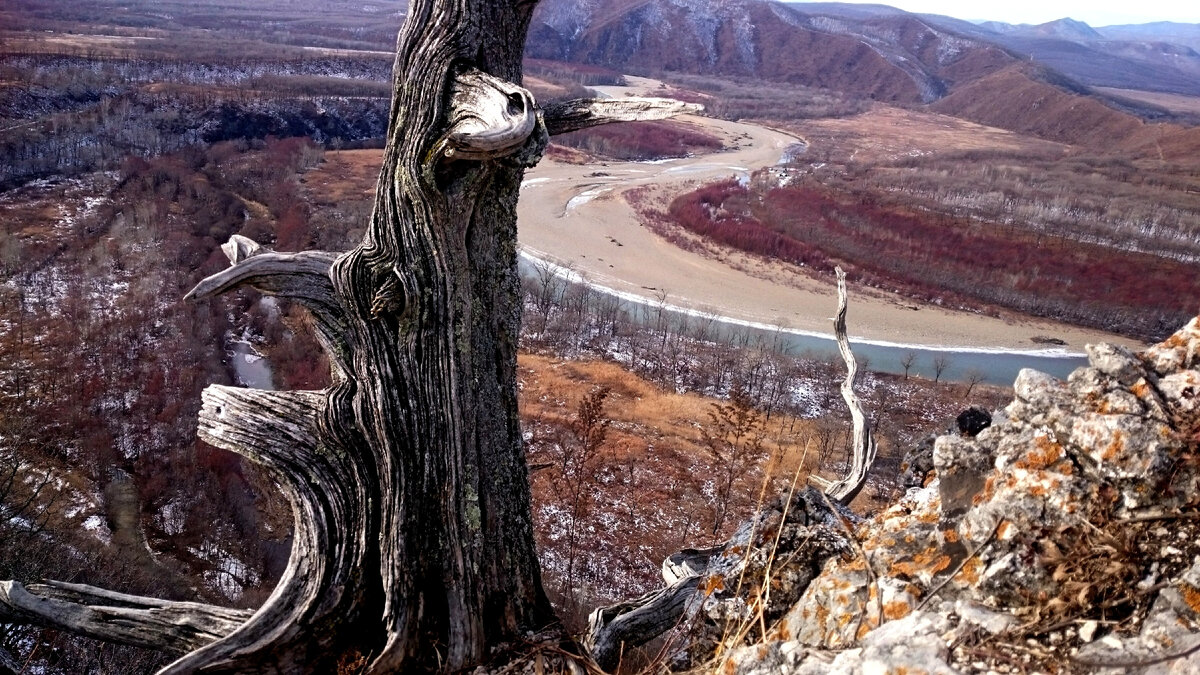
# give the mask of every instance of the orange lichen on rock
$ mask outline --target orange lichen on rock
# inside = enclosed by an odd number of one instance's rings
[[[911,613],[912,609],[908,603],[901,601],[895,601],[883,604],[883,614],[886,619],[891,620],[901,619]]]
[[[870,621],[864,621],[859,627],[856,633],[855,638],[857,640],[862,640],[869,632],[875,628]]]
[[[1200,614],[1200,589],[1185,582],[1180,584],[1180,590],[1184,600],[1192,610]]]
[[[913,556],[910,561],[903,560],[892,562],[891,569],[894,574],[901,574],[911,577],[917,577],[922,571],[931,574],[935,574],[949,567],[951,563],[950,557],[942,552],[936,547],[932,547]]]
[[[818,625],[824,626],[828,620],[830,614],[829,609],[822,605],[818,605],[816,608],[816,619]]]
[[[723,591],[725,587],[723,575],[715,574],[708,577],[705,584],[704,591],[706,597],[710,596],[715,592]]]
[[[995,490],[995,475],[987,476],[983,489],[972,498],[972,503],[975,505],[979,505],[989,500],[993,497]]]
[[[1013,524],[1007,520],[1002,520],[998,526],[996,532],[996,537],[1000,540],[1009,540],[1009,533],[1013,531]]]
[[[957,543],[960,539],[957,530],[950,528],[942,531],[943,536],[946,543]]]
[[[1105,448],[1102,452],[1101,457],[1104,461],[1111,461],[1117,457],[1125,448],[1125,441],[1124,434],[1118,430],[1114,430],[1112,441]]]
[[[866,566],[865,562],[861,557],[857,557],[849,562],[843,564],[842,569],[849,571],[866,571]]]
[[[1034,440],[1034,448],[1028,452],[1014,463],[1014,467],[1031,470],[1039,470],[1044,469],[1058,462],[1064,455],[1062,446],[1044,435],[1037,435]]]
[[[965,583],[972,586],[978,584],[983,568],[983,563],[977,558],[972,558],[963,565],[957,576]]]
[[[1187,347],[1187,341],[1182,334],[1182,332],[1178,332],[1173,334],[1161,343],[1160,347],[1173,348]]]

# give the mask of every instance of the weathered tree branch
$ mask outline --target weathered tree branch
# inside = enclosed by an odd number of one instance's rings
[[[838,293],[839,303],[834,325],[839,351],[847,367],[847,374],[840,387],[841,394],[850,411],[853,425],[853,436],[851,452],[851,466],[845,477],[823,489],[827,495],[843,504],[849,504],[857,495],[865,484],[868,473],[876,457],[877,445],[866,421],[866,417],[861,403],[853,389],[857,374],[857,363],[849,344],[846,325],[847,297],[845,272],[837,266]]]
[[[702,105],[683,102],[671,99],[646,97],[640,98],[606,99],[577,99],[547,104],[542,110],[544,122],[548,133],[552,136],[593,126],[617,122],[645,121],[663,119],[686,113],[697,113],[704,109]]]
[[[639,646],[677,625],[683,616],[689,602],[695,599],[701,576],[693,575],[682,579],[664,588],[649,592],[638,597],[595,610],[589,617],[589,628],[584,643],[599,666],[606,670],[612,670],[619,662],[621,655],[625,649]]]
[[[683,616],[689,601],[695,599],[700,579],[707,571],[710,560],[726,548],[728,543],[704,549],[684,549],[663,560],[662,571],[667,586],[632,599],[594,610],[589,617],[589,627],[584,642],[597,664],[608,671],[617,666],[624,649],[639,646],[677,625]]]
[[[343,308],[334,290],[329,274],[331,266],[340,254],[335,252],[313,251],[283,253],[264,250],[255,242],[240,235],[233,235],[221,248],[231,262],[231,266],[202,280],[185,296],[184,300],[200,300],[216,296],[246,285],[267,294],[294,300],[306,307],[314,317],[319,337],[338,367],[343,370],[350,357],[346,334],[348,329]]]
[[[321,425],[329,414],[328,405],[340,405],[346,391],[336,386],[327,392],[276,392],[213,385],[203,391],[198,434],[205,442],[243,455],[259,463],[278,479],[280,488],[291,503],[294,516],[293,545],[288,565],[272,595],[246,623],[222,640],[190,653],[161,671],[162,675],[197,672],[264,673],[322,672],[337,655],[330,648],[342,626],[352,624],[365,608],[358,602],[364,576],[364,550],[370,544],[357,487],[368,485],[370,468],[354,455],[329,451],[321,440]]]
[[[718,554],[724,549],[725,544],[702,549],[684,549],[669,556],[662,562],[662,572],[664,580],[669,584],[673,584],[685,578],[704,574],[712,557]]]
[[[198,430],[199,437],[211,445],[236,452],[270,468],[275,468],[281,463],[301,462],[318,448],[316,423],[324,406],[324,392],[292,391],[265,391],[212,384],[203,391]]]
[[[329,252],[308,251],[296,253],[264,252],[245,259],[224,270],[204,279],[185,296],[185,300],[204,299],[227,292],[243,285],[249,285],[265,293],[297,300],[308,306],[335,312],[337,307],[328,278],[328,269],[339,254]]]
[[[0,622],[33,624],[111,642],[159,650],[174,654],[183,654],[204,646],[234,631],[252,616],[252,610],[234,609],[193,602],[175,602],[114,592],[85,585],[56,582],[26,586],[14,581],[0,582]]]

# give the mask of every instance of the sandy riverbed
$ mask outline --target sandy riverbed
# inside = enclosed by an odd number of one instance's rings
[[[758,126],[694,116],[680,118],[725,138],[730,151],[659,163],[614,163],[575,165],[545,160],[527,173],[519,204],[519,239],[526,254],[568,266],[593,283],[654,300],[666,292],[668,303],[735,318],[807,331],[829,331],[837,302],[833,275],[816,279],[732,253],[723,260],[677,248],[643,226],[633,208],[619,196],[625,189],[648,184],[673,195],[685,191],[689,183],[699,184],[723,177],[747,175],[750,171],[777,163],[784,150],[798,142],[796,137]],[[1137,344],[1125,338],[1048,321],[1016,317],[998,318],[915,303],[907,299],[852,285],[848,321],[852,336],[895,343],[976,348],[1039,349],[1032,336],[1051,336],[1065,341],[1071,351],[1080,351],[1085,343],[1103,341]],[[652,91],[658,83],[631,77],[632,88],[601,88],[613,96]]]

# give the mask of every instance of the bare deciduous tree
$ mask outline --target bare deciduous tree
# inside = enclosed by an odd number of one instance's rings
[[[951,362],[950,357],[944,354],[939,354],[933,358],[932,365],[935,376],[935,383],[940,381],[940,378],[950,366]]]
[[[736,485],[761,461],[765,437],[763,417],[754,407],[749,395],[739,387],[730,392],[729,403],[712,403],[709,412],[709,424],[701,429],[704,446],[715,463],[714,514],[711,535],[716,538],[730,513]]]
[[[550,453],[554,465],[544,473],[550,482],[551,489],[566,515],[562,537],[565,541],[565,567],[562,576],[564,603],[571,615],[580,613],[579,574],[579,556],[581,552],[581,529],[594,505],[602,459],[602,453],[611,420],[606,416],[605,403],[610,393],[608,387],[599,387],[581,398],[569,426],[569,435],[556,440]]]
[[[964,394],[964,398],[968,398],[975,387],[986,379],[986,373],[977,368],[971,368],[964,372],[964,378],[968,385]]]

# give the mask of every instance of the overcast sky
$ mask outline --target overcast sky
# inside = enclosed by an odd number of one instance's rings
[[[875,4],[886,4],[912,12],[941,14],[968,20],[995,20],[1013,23],[1026,23],[1037,24],[1065,17],[1083,21],[1094,27],[1099,26],[1160,21],[1171,21],[1200,24],[1200,0],[1009,0],[985,0],[966,3],[958,0],[875,0]],[[868,0],[847,0],[854,3]]]

